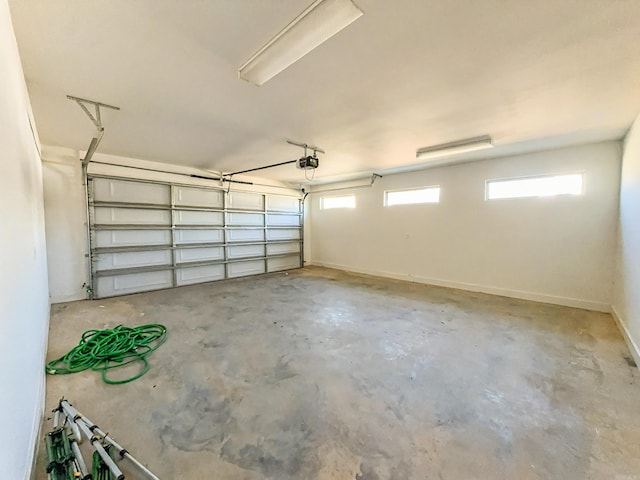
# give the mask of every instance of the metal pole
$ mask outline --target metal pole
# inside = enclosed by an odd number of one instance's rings
[[[325,154],[324,150],[316,146],[305,144],[307,143],[303,143],[295,142],[290,140],[286,140],[287,143],[291,145],[297,146],[305,149],[305,152],[307,148],[320,153]]]
[[[61,401],[61,405],[67,415],[72,417],[75,421],[80,420],[80,425],[85,427],[91,432],[97,433],[102,439],[115,447],[122,458],[126,457],[152,479],[156,480],[160,479],[143,465],[124,448],[120,445],[112,438],[102,430],[88,418],[82,414],[65,400]]]
[[[299,199],[299,212],[302,215],[299,217],[300,239],[300,266],[302,269],[305,265],[304,257],[305,241],[304,231],[305,227],[305,207],[304,202],[306,197],[306,193],[300,201]]]
[[[377,178],[383,178],[383,176],[375,173],[371,176],[369,184],[358,185],[352,186],[339,187],[335,188],[320,190],[312,190],[305,193],[307,194],[313,194],[345,190],[361,188],[369,188],[373,186]],[[349,180],[341,182],[334,182],[337,183],[345,183]]]
[[[201,179],[218,181],[223,182],[227,182],[250,185],[254,185],[253,182],[226,179],[221,177],[214,177],[202,175],[176,172],[165,170],[150,168],[107,162],[92,160],[91,163],[132,169],[162,173]],[[289,188],[287,187],[273,186],[277,188]]]
[[[67,411],[65,410],[64,412],[68,420],[73,433],[79,444],[80,443],[82,442],[82,439],[79,428],[75,420],[74,416]],[[66,403],[66,401],[61,401],[60,405],[61,405],[64,410],[64,406],[63,403]]]
[[[89,285],[87,291],[90,300],[93,298],[94,287],[93,282],[92,247],[90,221],[89,193],[87,171],[88,166],[104,135],[104,128],[101,121],[101,116],[100,107],[108,108],[118,111],[119,107],[74,96],[67,95],[68,99],[75,101],[78,105],[90,119],[99,132],[97,137],[92,138],[84,159],[82,159],[82,179],[85,189],[85,195],[87,203],[86,213],[87,219],[87,236],[88,250],[87,255],[89,267]],[[89,110],[86,104],[94,105],[95,110],[95,116]]]
[[[91,431],[83,421],[78,422],[80,423],[75,422],[80,428],[104,462],[109,468],[115,476],[117,480],[124,480],[125,476],[112,459],[100,443],[100,438],[92,433]]]
[[[154,480],[161,480],[134,457],[124,448],[120,445],[112,438],[95,425],[91,428],[93,432],[97,432],[104,440],[112,445],[118,452],[122,458],[127,458],[150,478]],[[82,418],[83,421],[89,421],[85,418]]]
[[[71,447],[75,457],[78,468],[82,475],[82,480],[89,480],[92,476],[90,475],[85,462],[78,445],[77,441],[73,438],[71,441]]]
[[[120,110],[120,108],[116,106],[111,105],[100,102],[95,101],[86,99],[79,97],[68,95],[67,94],[67,98],[73,100],[77,102],[84,102],[92,104],[96,106],[99,106],[108,108],[116,110]]]
[[[245,173],[261,170],[288,164],[294,163],[298,161],[296,158],[295,160],[291,160],[277,163],[255,168],[225,174],[225,176],[232,176]]]
[[[84,165],[88,165],[93,155],[97,149],[104,135],[104,128],[101,127],[99,130],[99,134],[98,137],[94,137],[91,141],[86,153],[85,157],[82,161]]]
[[[91,475],[89,473],[77,442],[82,441],[78,427],[72,422],[69,423],[73,431],[73,435],[69,438],[70,442],[70,445],[76,460],[76,464],[82,475],[82,480],[87,480],[91,479]],[[66,420],[67,417],[60,403],[54,412],[53,424],[55,429],[60,426],[60,418],[62,412]],[[75,436],[77,432],[78,437]],[[75,430],[72,428],[75,427]]]
[[[89,181],[87,171],[88,166],[83,161],[82,166],[82,177],[85,193],[85,203],[86,225],[87,253],[86,253],[89,277],[88,280],[88,286],[87,291],[89,300],[93,298],[94,288],[92,253],[92,240],[90,206],[90,194]]]
[[[58,409],[56,409],[54,413],[53,423],[54,429],[58,428],[59,424],[60,414],[60,410]]]
[[[176,216],[179,213],[175,211],[175,188],[173,185],[169,185],[170,197],[170,210],[169,212],[171,225],[170,234],[172,248],[170,254],[171,254],[172,270],[171,272],[172,276],[172,287],[178,287],[177,274],[177,262],[176,239]]]

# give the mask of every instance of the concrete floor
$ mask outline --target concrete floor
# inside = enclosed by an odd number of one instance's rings
[[[60,304],[53,306],[48,358],[53,359],[74,347],[84,329],[158,322],[168,326],[168,342],[151,356],[151,372],[135,382],[119,386],[105,385],[95,372],[47,377],[47,409],[53,408],[63,395],[164,479],[357,479],[361,480],[412,479],[640,479],[640,377],[613,319],[606,314],[314,268],[295,271],[90,302]],[[45,479],[42,448],[39,456],[38,479]],[[50,419],[42,431],[51,430]]]

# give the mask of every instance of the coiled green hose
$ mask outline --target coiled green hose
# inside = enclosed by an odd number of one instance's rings
[[[140,378],[149,370],[150,366],[147,357],[166,340],[166,327],[160,324],[149,324],[131,328],[119,325],[112,329],[98,330],[88,330],[83,333],[79,344],[63,356],[46,364],[46,370],[47,374],[70,374],[90,369],[101,372],[103,381],[108,384],[124,384]],[[121,380],[111,380],[106,376],[109,371],[135,362],[142,362],[142,369],[132,377]]]

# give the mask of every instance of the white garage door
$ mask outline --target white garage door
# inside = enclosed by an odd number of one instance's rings
[[[91,262],[94,298],[99,298],[297,268],[302,266],[302,219],[300,196],[291,196],[231,191],[227,193],[223,189],[108,177],[94,175],[89,177],[89,209],[91,240]]]

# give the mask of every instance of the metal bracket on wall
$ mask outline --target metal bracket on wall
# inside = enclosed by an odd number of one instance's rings
[[[104,128],[102,124],[101,117],[100,107],[116,110],[120,110],[119,107],[78,97],[67,95],[67,98],[76,102],[89,118],[98,130],[98,136],[93,138],[92,139],[84,159],[82,160],[83,166],[86,168],[97,148],[104,134]],[[90,111],[87,105],[93,106],[95,110],[95,115]]]
[[[88,265],[88,285],[83,284],[83,288],[85,288],[89,299],[93,298],[94,287],[92,245],[93,241],[91,227],[92,201],[87,173],[88,165],[100,142],[104,134],[104,128],[102,124],[100,107],[116,110],[116,111],[121,109],[118,107],[78,97],[67,95],[67,98],[76,102],[89,118],[98,130],[98,136],[92,139],[85,156],[82,160],[82,179],[85,191],[86,226],[87,242],[87,251],[86,253]],[[95,115],[88,109],[87,105],[94,107]]]
[[[371,176],[369,183],[361,185],[357,185],[341,187],[319,190],[304,191],[304,199],[307,195],[312,194],[330,192],[343,190],[347,190],[359,188],[369,188],[373,186],[377,178],[383,178],[383,176],[374,172]],[[343,182],[335,182],[338,183],[345,183]]]
[[[289,140],[285,140],[288,144],[300,147],[304,149],[304,154],[306,157],[307,153],[307,149],[309,149],[313,151],[315,156],[316,153],[320,153],[325,154],[324,150],[316,146],[305,144],[307,143],[302,143]]]

